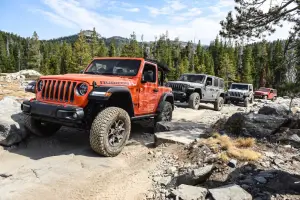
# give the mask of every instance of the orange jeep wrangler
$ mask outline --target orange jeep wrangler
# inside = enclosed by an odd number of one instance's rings
[[[154,118],[154,122],[161,121],[170,121],[172,118],[172,113],[174,109],[174,99],[170,88],[162,86],[166,75],[164,73],[169,71],[167,67],[153,60],[141,58],[128,58],[111,57],[107,58],[96,58],[79,74],[73,74],[42,76],[36,83],[31,85],[26,90],[36,94],[36,98],[23,102],[21,108],[25,116],[24,123],[27,130],[36,135],[42,136],[47,135],[51,135],[58,131],[62,126],[74,127],[90,131],[90,144],[92,149],[96,152],[104,156],[116,156],[122,151],[129,137],[131,130],[131,120],[136,120]]]

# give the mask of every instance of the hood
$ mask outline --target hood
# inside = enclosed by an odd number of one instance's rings
[[[233,89],[229,89],[228,92],[234,92],[243,93],[244,94],[248,92],[247,90],[241,90]]]
[[[98,86],[99,85],[128,85],[135,85],[136,83],[136,79],[132,78],[116,76],[99,75],[89,74],[66,74],[64,75],[55,75],[45,76],[41,76],[40,79],[50,79],[61,80],[80,81],[85,82],[89,84],[90,85],[92,85],[95,80]]]
[[[203,85],[205,84],[201,83],[188,82],[182,81],[168,81],[168,83],[175,84],[182,84],[187,85],[192,87],[197,86],[197,87],[201,86],[205,86]]]

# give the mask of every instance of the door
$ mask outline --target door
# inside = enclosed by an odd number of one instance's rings
[[[212,99],[215,100],[216,99],[219,93],[219,79],[215,77],[213,79],[213,84]]]
[[[205,85],[203,91],[204,93],[203,100],[212,100],[213,98],[213,78],[211,77],[207,77],[205,83]]]
[[[268,99],[273,99],[274,97],[274,92],[271,88]]]
[[[142,76],[139,93],[139,114],[151,114],[155,112],[155,110],[157,102],[158,95],[159,89],[158,91],[157,74],[157,67],[154,65],[147,63],[145,63],[143,71]]]

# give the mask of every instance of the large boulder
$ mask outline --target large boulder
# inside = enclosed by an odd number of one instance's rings
[[[225,129],[226,131],[237,135],[248,136],[259,138],[264,138],[270,136],[270,135],[275,133],[283,126],[289,122],[289,119],[283,117],[268,115],[250,113],[250,114],[239,113],[235,113],[228,119],[225,125]]]
[[[4,97],[4,99],[0,101],[0,145],[6,146],[10,146],[18,143],[22,141],[27,135],[24,127],[23,120],[23,115],[20,108],[20,104],[15,98],[11,97]]]
[[[228,185],[213,189],[209,189],[209,193],[210,192],[213,199],[216,200],[252,200],[252,196],[249,193],[239,186],[234,184],[230,185]]]
[[[258,114],[269,115],[279,116],[283,116],[287,115],[289,111],[289,107],[285,104],[269,104],[267,105],[266,105],[259,109]]]

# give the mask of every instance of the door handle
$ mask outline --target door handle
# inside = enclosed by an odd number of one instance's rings
[[[156,92],[154,93],[158,92],[158,89],[153,89],[153,92]]]

